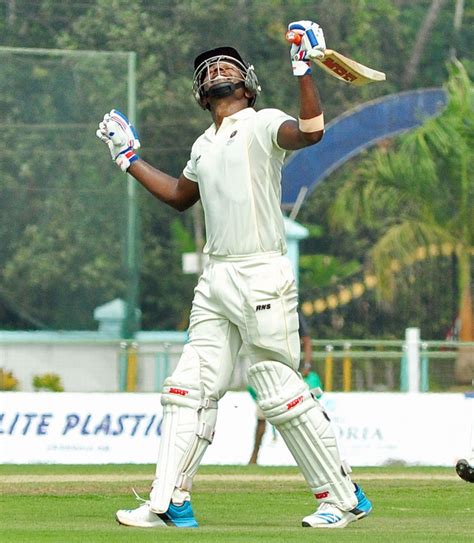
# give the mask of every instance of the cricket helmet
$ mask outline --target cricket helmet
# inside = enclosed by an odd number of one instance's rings
[[[207,97],[222,97],[231,95],[238,88],[243,87],[251,93],[253,97],[248,101],[251,108],[255,103],[257,96],[261,91],[261,88],[253,66],[244,61],[241,56],[235,48],[228,46],[224,46],[205,51],[199,54],[194,61],[193,88],[193,94],[198,104],[204,109],[209,109],[209,106],[203,104],[203,99]],[[241,74],[240,80],[234,76],[230,77],[220,74],[220,64],[231,64],[237,67]],[[208,80],[210,79],[210,66],[217,64],[218,73],[212,80],[217,82],[211,85],[206,89],[205,87],[206,75]]]

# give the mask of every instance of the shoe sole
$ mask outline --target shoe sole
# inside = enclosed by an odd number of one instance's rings
[[[158,523],[160,522],[152,523],[127,522],[123,520],[121,520],[116,514],[115,519],[119,525],[130,527],[147,528],[165,528],[169,526],[165,523]]]
[[[355,515],[351,513],[352,518],[347,517],[347,518],[332,524],[318,524],[314,526],[307,522],[302,521],[302,527],[329,529],[334,529],[343,528],[352,522],[359,520],[361,520],[370,514],[372,507],[369,511],[359,513],[359,514]]]
[[[161,518],[160,516],[162,522],[144,523],[132,522],[128,522],[121,520],[116,514],[115,519],[119,525],[130,527],[147,528],[197,528],[199,524],[195,521],[191,523],[188,521],[179,521],[175,523],[166,518]]]

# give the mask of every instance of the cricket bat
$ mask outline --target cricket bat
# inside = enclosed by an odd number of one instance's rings
[[[313,61],[324,70],[334,77],[355,86],[362,86],[374,82],[385,81],[386,77],[385,73],[373,69],[344,56],[340,53],[331,49],[326,49],[324,58],[312,58]],[[297,45],[301,42],[301,35],[293,31],[286,32],[286,40]]]

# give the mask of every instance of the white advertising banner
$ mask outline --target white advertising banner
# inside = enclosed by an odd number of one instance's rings
[[[401,462],[414,465],[453,466],[458,458],[467,452],[472,422],[468,414],[468,401],[463,394],[409,393],[382,393],[370,394],[364,393],[359,395],[350,393],[351,399],[344,394],[328,395],[324,401],[327,412],[334,423],[342,455],[354,466],[379,465],[394,462]]]
[[[0,463],[64,463],[68,464],[154,462],[158,445],[162,412],[159,394],[44,393],[13,393],[0,393]]]
[[[119,393],[14,393],[0,393],[0,463],[53,463],[76,464],[101,463],[152,463],[156,461],[161,429],[162,411],[159,394]],[[341,393],[325,393],[322,402],[333,423],[343,457],[353,466],[380,465],[392,462],[403,462],[409,464],[453,466],[457,459],[468,453],[472,422],[470,414],[473,400],[462,394]],[[247,392],[229,392],[219,403],[219,412],[215,438],[204,458],[204,464],[247,464],[252,450],[255,426],[255,403]],[[293,465],[294,461],[279,435],[268,424],[259,457],[259,463],[263,465]]]

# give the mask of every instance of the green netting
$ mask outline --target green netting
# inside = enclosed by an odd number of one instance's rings
[[[93,319],[93,308],[117,297],[127,298],[127,279],[125,255],[127,224],[127,178],[112,163],[107,149],[95,136],[95,130],[104,113],[115,107],[128,111],[130,79],[128,65],[131,55],[127,53],[109,53],[57,51],[0,48],[0,121],[1,125],[0,184],[0,304],[19,315],[24,322],[41,327],[60,329],[91,329],[97,326]]]

